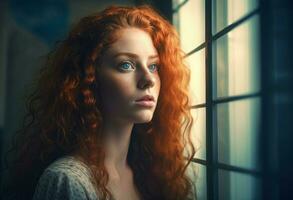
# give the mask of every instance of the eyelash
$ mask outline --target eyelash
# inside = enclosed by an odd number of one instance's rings
[[[130,61],[124,61],[119,64],[119,68],[123,70],[124,71],[130,71],[132,70],[124,69],[121,67],[126,64],[130,64],[133,68],[134,70],[135,66],[135,63],[134,63]],[[149,67],[153,65],[156,65],[156,70],[152,71],[153,72],[158,71],[158,64],[157,63],[153,63],[149,65]]]

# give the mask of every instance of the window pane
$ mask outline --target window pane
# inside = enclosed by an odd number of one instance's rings
[[[179,17],[177,12],[173,13],[173,17],[172,15],[173,19],[172,18],[173,21],[173,25],[177,30],[179,33]]]
[[[181,43],[181,47],[186,54],[195,48],[199,45],[204,42],[205,36],[205,11],[205,1],[203,0],[189,0],[187,3],[182,6],[178,12],[179,22],[177,22],[179,27],[179,31]]]
[[[172,8],[175,9],[179,6],[178,5],[182,4],[185,0],[172,0]]]
[[[255,16],[224,36],[218,39],[214,45],[215,63],[216,65],[214,69],[215,71],[217,83],[215,90],[214,96],[219,97],[229,96],[234,95],[240,95],[249,93],[254,92],[259,92],[260,88],[260,77],[259,40],[259,16]]]
[[[193,118],[193,125],[191,131],[192,135],[192,139],[194,146],[195,144],[196,151],[195,158],[206,160],[206,109],[204,108],[199,108],[197,109],[191,109],[191,113]]]
[[[214,34],[236,21],[243,17],[258,7],[258,0],[213,0],[213,32]]]
[[[219,175],[218,173],[219,181],[219,185],[218,183],[219,189],[219,200],[245,200],[252,200],[261,199],[260,193],[261,189],[261,182],[259,178],[254,177],[250,175],[233,172],[226,171],[222,170],[219,170]]]
[[[206,98],[205,89],[205,49],[203,49],[187,57],[186,60],[187,65],[190,67],[191,73],[190,86],[189,84],[190,93],[191,105],[194,105],[204,103]]]
[[[260,97],[248,99],[227,103],[222,103],[217,106],[217,119],[218,141],[218,156],[219,162],[245,168],[252,169],[259,169],[259,165],[258,148],[258,143],[260,120]]]
[[[193,162],[191,162],[190,164],[192,171],[192,175],[190,172],[189,178],[190,176],[192,180],[195,184],[196,188],[197,200],[205,200],[207,199],[206,174],[206,166]]]

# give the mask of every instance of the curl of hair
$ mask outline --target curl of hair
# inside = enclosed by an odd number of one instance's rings
[[[134,173],[134,181],[143,199],[178,200],[186,199],[191,191],[192,183],[184,173],[195,153],[190,137],[190,130],[192,123],[192,118],[190,112],[188,94],[188,87],[190,72],[183,61],[184,55],[180,48],[178,36],[173,26],[171,25],[152,8],[148,6],[128,7],[111,6],[101,12],[82,18],[78,24],[71,30],[66,40],[60,42],[54,50],[48,55],[46,63],[42,69],[37,83],[37,87],[28,100],[28,113],[25,118],[23,127],[18,133],[11,152],[14,156],[11,167],[12,175],[10,191],[18,191],[18,195],[23,199],[31,199],[38,179],[45,168],[52,162],[63,155],[74,154],[90,167],[93,176],[92,180],[103,200],[112,197],[106,186],[109,176],[103,163],[105,156],[102,146],[103,142],[103,136],[101,130],[103,119],[100,112],[99,97],[99,85],[96,79],[98,65],[100,57],[116,39],[121,29],[131,27],[136,27],[149,33],[158,52],[160,60],[159,74],[161,79],[161,89],[156,110],[151,122],[143,124],[135,124],[132,135],[127,160]],[[190,150],[185,158],[184,153],[187,146]]]

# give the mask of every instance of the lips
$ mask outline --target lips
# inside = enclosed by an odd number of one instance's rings
[[[146,95],[140,98],[135,101],[135,104],[139,106],[151,108],[155,106],[155,100],[153,96],[149,95]]]
[[[146,95],[136,100],[137,102],[140,101],[150,101],[154,102],[155,101],[153,96],[149,95]]]

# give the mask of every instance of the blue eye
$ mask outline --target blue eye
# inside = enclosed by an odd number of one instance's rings
[[[124,62],[119,65],[122,70],[128,71],[134,69],[134,67],[133,63],[129,62]]]
[[[153,65],[152,63],[149,67],[151,72],[154,72],[158,70],[158,65],[154,63]]]

